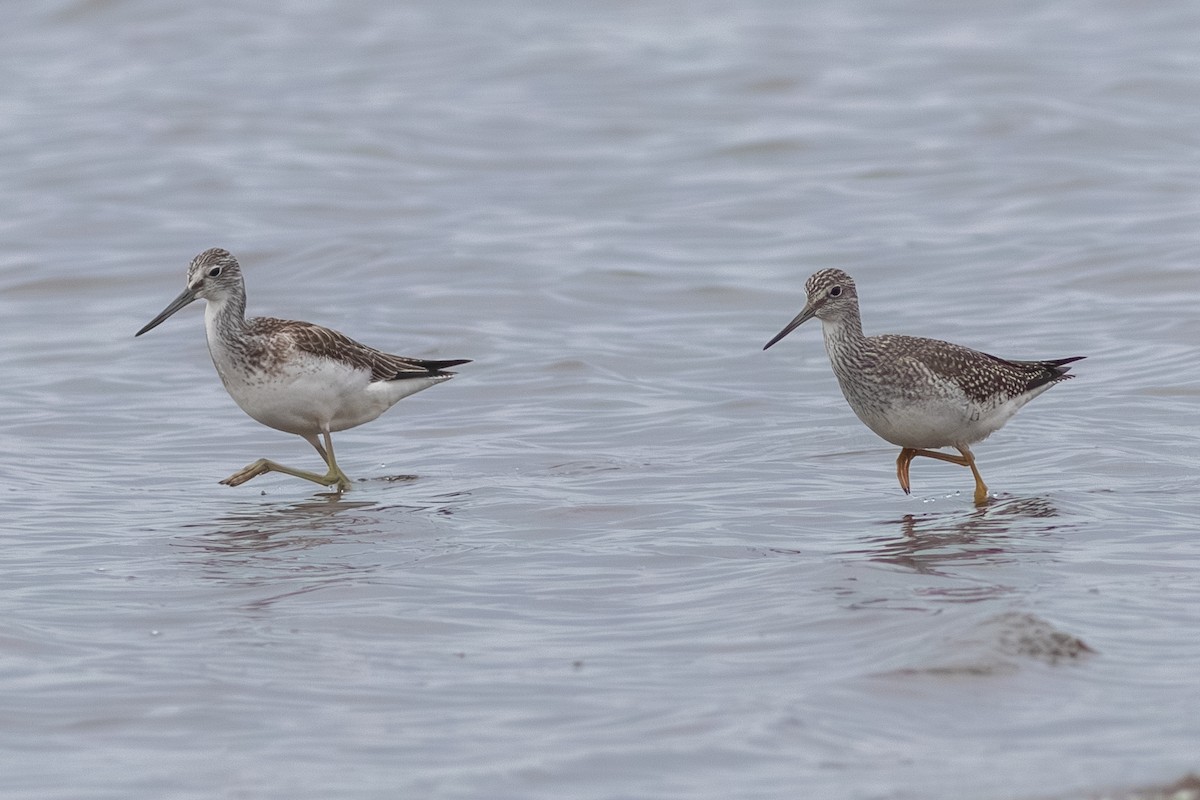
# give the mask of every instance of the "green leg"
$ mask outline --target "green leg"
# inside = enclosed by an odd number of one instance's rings
[[[315,436],[304,437],[318,452],[327,465],[329,471],[324,475],[288,467],[266,459],[260,459],[219,482],[224,485],[237,486],[268,472],[278,472],[313,482],[323,486],[336,486],[339,493],[349,490],[351,484],[349,479],[336,464],[330,433],[326,431],[322,433],[325,441],[324,448]]]

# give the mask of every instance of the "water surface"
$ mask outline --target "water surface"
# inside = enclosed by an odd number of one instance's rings
[[[0,751],[8,798],[413,797],[1076,798],[1172,784],[1200,768],[1200,540],[1197,536],[1197,257],[1200,10],[1188,3],[1024,2],[990,10],[948,3],[540,4],[283,3],[267,8],[89,1],[28,3],[8,11],[0,137],[4,249],[0,261],[2,488]],[[132,334],[181,290],[187,260],[214,245],[241,257],[253,313],[315,320],[394,353],[475,360],[455,380],[407,400],[375,423],[337,436],[339,461],[357,484],[341,501],[281,475],[229,490],[216,482],[259,456],[316,469],[307,444],[251,422],[224,393],[207,357],[198,307],[135,340]],[[909,498],[894,483],[895,450],[868,432],[844,405],[813,322],[765,354],[760,347],[801,307],[803,279],[827,265],[857,277],[867,331],[938,336],[1016,358],[1086,355],[1073,380],[1042,396],[975,452],[997,499],[976,510],[965,469],[919,460]]]

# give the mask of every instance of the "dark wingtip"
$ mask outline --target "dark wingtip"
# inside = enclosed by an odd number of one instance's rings
[[[1048,382],[1056,382],[1073,378],[1075,376],[1070,374],[1071,366],[1065,366],[1086,358],[1085,356],[1076,356],[1067,358],[1050,360],[1043,362],[1049,373]],[[1043,384],[1048,381],[1042,381]]]
[[[457,374],[448,370],[448,368],[463,364],[471,363],[471,359],[437,360],[431,360],[411,358],[406,358],[406,362],[412,365],[427,370],[424,374],[404,371],[394,376],[389,380],[399,380],[411,378],[427,377],[443,375],[447,376]]]
[[[1077,356],[1063,359],[1059,359],[1049,362],[1053,371],[1064,378],[1069,378],[1074,376],[1068,374],[1072,368],[1066,365],[1085,359],[1087,356]]]
[[[442,371],[448,368],[464,364],[471,363],[472,359],[457,359],[453,360],[423,360],[415,362],[432,371]]]

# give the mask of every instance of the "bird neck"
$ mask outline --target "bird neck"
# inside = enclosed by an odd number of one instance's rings
[[[205,312],[205,322],[210,348],[218,343],[226,345],[238,341],[246,326],[245,315],[245,296],[241,292],[214,300],[208,300]]]
[[[855,307],[844,312],[835,318],[822,320],[822,330],[827,352],[832,362],[836,365],[854,353],[859,351],[866,345],[866,338],[863,333],[860,315]]]

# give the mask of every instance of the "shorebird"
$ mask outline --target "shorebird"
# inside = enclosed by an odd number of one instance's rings
[[[861,421],[883,439],[902,448],[897,461],[897,476],[904,493],[910,493],[909,467],[914,457],[923,456],[970,468],[975,480],[974,503],[985,504],[989,495],[969,446],[982,440],[1003,426],[1020,408],[1058,382],[1071,378],[1067,365],[1085,357],[1029,361],[1007,360],[945,341],[901,335],[864,336],[854,280],[840,269],[823,269],[812,275],[806,283],[807,302],[802,311],[762,348],[766,350],[813,316],[821,321],[826,350],[845,398]],[[958,449],[960,456],[929,449],[946,447]]]
[[[350,488],[350,480],[336,463],[330,433],[352,428],[375,419],[401,399],[449,379],[455,374],[446,370],[470,360],[428,360],[396,356],[370,348],[334,330],[306,322],[261,317],[245,319],[246,293],[239,262],[225,249],[213,248],[196,255],[188,268],[185,290],[134,336],[143,335],[198,298],[207,300],[205,318],[208,347],[219,377],[236,403],[252,418],[268,427],[301,436],[316,449],[328,468],[324,475],[284,466],[261,458],[219,482],[234,487],[272,470],[335,488],[340,493]]]

